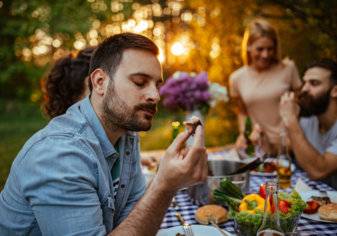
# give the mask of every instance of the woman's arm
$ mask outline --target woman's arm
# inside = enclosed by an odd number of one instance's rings
[[[245,149],[247,146],[247,141],[244,135],[245,127],[245,123],[247,116],[247,114],[245,106],[241,98],[240,97],[236,97],[238,98],[235,98],[238,109],[237,112],[237,118],[238,122],[239,136],[238,135],[235,145],[237,150],[238,149]]]

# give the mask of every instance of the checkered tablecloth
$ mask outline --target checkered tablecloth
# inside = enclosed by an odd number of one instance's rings
[[[198,207],[197,205],[193,204],[187,192],[183,190],[183,191],[178,192],[175,198],[179,209],[169,208],[162,223],[161,228],[167,228],[180,225],[175,216],[175,212],[178,211],[182,214],[183,218],[190,224],[198,224],[195,220],[194,214]],[[337,224],[314,221],[301,217],[298,224],[297,231],[299,234],[304,236],[311,235],[337,235]],[[333,189],[327,185],[321,182],[317,181],[313,181],[309,180],[306,174],[302,171],[296,170],[292,177],[292,186],[295,186],[296,182],[300,178],[308,185],[313,189],[317,190],[326,191],[332,191]],[[271,178],[275,178],[273,176],[267,177],[257,176],[251,175],[250,180],[250,192],[258,192],[260,184]],[[234,220],[229,220],[220,227],[224,229],[231,233],[235,233],[234,228]]]

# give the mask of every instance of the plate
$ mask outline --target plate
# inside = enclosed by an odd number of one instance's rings
[[[222,236],[222,234],[215,228],[210,226],[202,225],[192,225],[192,230],[194,234],[194,236],[207,236],[205,235],[212,236]],[[166,228],[168,229],[163,229],[159,230],[156,236],[176,236],[177,233],[184,234],[184,232],[182,226],[175,226],[177,227]],[[224,230],[222,230],[230,236],[234,236],[234,235]]]
[[[321,194],[319,191],[313,190],[311,191],[301,192],[299,193],[304,201],[306,202],[307,201],[313,196],[321,196]],[[336,223],[336,222],[320,219],[319,214],[318,212],[314,214],[308,214],[302,213],[302,217],[316,221],[332,223]],[[330,199],[331,202],[337,203],[337,191],[327,191],[327,194]]]
[[[252,175],[259,176],[276,176],[277,174],[277,172],[276,171],[270,172],[262,172],[253,170],[249,173]],[[291,171],[294,172],[296,168],[296,167],[292,162],[291,167]],[[268,158],[266,161],[268,162]]]

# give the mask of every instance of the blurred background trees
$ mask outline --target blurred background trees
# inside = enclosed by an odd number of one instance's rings
[[[264,17],[270,20],[279,29],[283,51],[283,55],[295,59],[301,70],[307,62],[320,57],[327,57],[336,58],[337,41],[337,2],[333,0],[318,1],[312,0],[285,1],[281,0],[244,0],[230,1],[216,0],[212,1],[200,0],[141,0],[137,1],[123,0],[91,0],[55,1],[33,0],[29,1],[20,0],[0,1],[0,35],[1,39],[0,52],[0,97],[5,98],[15,98],[30,99],[36,102],[39,98],[39,81],[46,71],[49,65],[58,58],[70,52],[81,49],[89,45],[93,46],[112,34],[128,31],[144,34],[154,39],[161,49],[161,58],[167,75],[177,70],[199,71],[204,70],[208,71],[212,80],[225,84],[229,73],[241,64],[240,53],[240,45],[244,27],[248,21],[256,17]]]

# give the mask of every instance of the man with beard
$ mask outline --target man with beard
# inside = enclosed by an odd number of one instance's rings
[[[321,179],[331,186],[337,189],[337,64],[331,60],[325,59],[311,64],[306,71],[303,78],[304,82],[297,104],[294,93],[288,92],[282,96],[280,104],[280,113],[285,126],[298,164],[308,173],[309,177],[315,180]],[[302,117],[299,121],[298,114]]]
[[[145,180],[140,168],[139,158],[138,136],[133,132],[149,130],[159,99],[158,88],[162,81],[162,70],[157,58],[158,48],[150,39],[140,35],[129,33],[124,33],[107,38],[97,49],[92,58],[89,72],[91,95],[68,109],[66,113],[53,119],[46,127],[35,134],[25,145],[14,161],[7,182],[0,196],[0,235],[146,235],[155,235],[170,203],[177,190],[204,180],[207,176],[207,157],[204,145],[203,127],[199,125],[194,132],[194,142],[190,149],[182,151],[185,142],[192,133],[185,131],[176,138],[162,157],[158,171],[152,182],[145,192]]]

